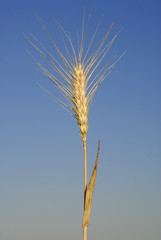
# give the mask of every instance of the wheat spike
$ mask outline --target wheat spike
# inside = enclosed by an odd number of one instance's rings
[[[86,137],[88,129],[88,104],[87,91],[86,76],[82,67],[81,63],[79,63],[77,67],[76,65],[75,72],[75,74],[73,80],[73,85],[72,83],[73,89],[73,99],[74,107],[73,109],[75,113],[78,125],[79,126],[82,138],[82,139]]]
[[[102,39],[97,46],[93,52],[89,56],[89,51],[93,42],[102,20],[102,16],[92,37],[86,52],[83,57],[84,45],[90,18],[91,14],[91,10],[90,12],[86,27],[85,26],[85,11],[83,18],[81,39],[80,46],[78,40],[78,58],[72,42],[70,34],[66,32],[60,24],[56,22],[57,26],[63,42],[67,55],[67,57],[61,52],[55,42],[51,36],[42,20],[38,18],[39,22],[51,41],[59,55],[62,61],[62,65],[47,49],[39,40],[30,33],[30,39],[26,36],[26,38],[44,60],[60,77],[60,79],[57,78],[34,57],[32,56],[34,60],[41,70],[56,87],[60,91],[67,101],[67,103],[62,102],[62,101],[55,97],[54,96],[55,101],[61,105],[65,109],[70,112],[73,111],[74,113],[73,115],[76,119],[80,130],[80,134],[83,140],[85,139],[88,131],[88,117],[89,109],[91,105],[94,95],[97,89],[100,84],[107,76],[111,71],[116,63],[122,56],[117,59],[116,61],[106,65],[94,76],[92,82],[90,80],[110,48],[115,40],[120,31],[115,35],[109,43],[106,43],[106,40],[114,24],[114,22],[107,31]],[[69,43],[70,49],[69,48],[64,37],[65,37]]]

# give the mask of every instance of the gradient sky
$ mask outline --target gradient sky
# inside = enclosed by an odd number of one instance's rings
[[[26,53],[25,48],[34,52],[22,34],[31,32],[49,48],[52,53],[56,54],[54,49],[35,17],[35,13],[44,20],[53,38],[61,49],[63,46],[59,33],[54,23],[54,19],[61,23],[64,28],[71,33],[72,39],[76,42],[76,33],[81,31],[81,26],[84,6],[88,15],[93,0],[40,0],[18,1],[0,0],[0,21],[1,25],[0,48],[0,107],[1,111],[0,120],[0,240],[82,240],[82,234],[81,226],[83,211],[83,149],[78,127],[74,119],[51,99],[48,95],[39,88],[37,82],[48,88],[57,95],[55,88],[48,85],[48,80],[43,76],[30,56]],[[111,23],[121,16],[111,32],[109,39],[123,26],[124,29],[117,38],[105,60],[106,63],[113,55],[120,56],[126,48],[126,53],[116,66],[114,71],[102,84],[96,94],[91,107],[89,117],[89,129],[87,141],[88,182],[93,168],[97,149],[97,140],[101,140],[100,156],[98,166],[98,172],[92,207],[90,223],[88,230],[88,239],[95,240],[101,239],[120,240],[160,240],[161,232],[161,190],[160,186],[161,174],[161,70],[161,2],[156,0],[137,1],[117,0],[96,0],[92,14],[87,35],[88,42],[100,18],[104,14],[100,29],[95,39],[95,44],[97,44]]]

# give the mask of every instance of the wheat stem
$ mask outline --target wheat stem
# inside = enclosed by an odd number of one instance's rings
[[[83,229],[83,240],[87,240],[87,227],[86,225]]]
[[[87,188],[87,160],[86,145],[86,137],[84,141],[83,139],[84,156],[84,199],[85,197],[85,196]]]
[[[84,209],[85,207],[85,202],[87,187],[87,159],[86,144],[86,135],[83,140],[84,157]],[[87,240],[87,227],[86,225],[83,229],[83,240]]]

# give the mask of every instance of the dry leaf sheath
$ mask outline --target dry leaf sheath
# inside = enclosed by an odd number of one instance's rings
[[[95,185],[97,172],[97,167],[99,154],[100,144],[100,140],[98,143],[98,148],[97,155],[93,171],[90,181],[88,185],[88,187],[86,191],[85,203],[84,208],[84,212],[82,225],[83,229],[84,227],[88,227],[89,222],[90,218],[91,206],[93,194],[94,189]]]
[[[63,95],[65,99],[65,102],[59,99],[42,87],[55,101],[74,116],[78,124],[83,142],[84,150],[84,204],[83,231],[83,239],[87,240],[87,228],[89,221],[92,197],[94,188],[97,169],[97,165],[94,172],[95,176],[91,178],[94,183],[92,189],[90,184],[87,190],[87,170],[86,147],[86,138],[88,130],[88,115],[91,104],[96,91],[101,82],[104,80],[111,71],[116,63],[122,56],[121,56],[115,61],[112,60],[101,68],[100,69],[100,64],[105,57],[117,36],[119,32],[114,36],[110,42],[106,42],[108,36],[114,24],[114,22],[91,54],[90,51],[92,45],[96,34],[100,25],[102,17],[98,24],[85,53],[84,54],[85,37],[86,39],[87,30],[91,14],[90,12],[86,26],[86,28],[84,23],[85,17],[83,17],[82,31],[80,45],[78,40],[78,55],[75,49],[70,34],[66,32],[60,24],[56,23],[62,39],[65,48],[66,54],[62,53],[51,36],[42,20],[38,18],[40,24],[52,43],[61,60],[59,62],[37,38],[30,33],[30,38],[25,36],[30,43],[35,49],[36,51],[48,65],[50,67],[50,71],[45,67],[33,56],[29,53],[34,59],[41,70]],[[86,194],[91,197],[86,200]],[[55,74],[51,73],[51,70],[55,72]],[[96,162],[98,162],[98,154],[97,158]]]

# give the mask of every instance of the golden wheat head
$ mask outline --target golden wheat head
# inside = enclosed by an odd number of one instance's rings
[[[86,34],[89,21],[91,13],[90,12],[85,30],[84,29],[84,16],[83,19],[81,41],[80,46],[78,45],[78,58],[77,56],[71,39],[70,34],[67,34],[60,24],[56,23],[64,44],[66,51],[66,56],[60,51],[55,42],[51,36],[42,20],[39,17],[38,20],[44,30],[61,58],[62,64],[41,44],[30,32],[31,39],[25,36],[38,53],[51,68],[51,69],[55,71],[60,78],[55,77],[50,71],[37,61],[35,57],[32,56],[42,71],[48,78],[56,87],[62,94],[66,98],[66,103],[62,101],[43,88],[47,92],[52,96],[52,98],[75,117],[78,124],[80,130],[80,134],[83,140],[85,141],[88,130],[88,117],[89,109],[91,105],[95,92],[99,85],[107,76],[111,71],[116,63],[122,56],[115,61],[110,64],[108,63],[96,73],[96,70],[107,53],[118,34],[118,33],[114,36],[110,42],[106,43],[106,40],[112,27],[113,27],[114,23],[111,26],[90,56],[89,51],[99,27],[102,19],[100,20],[92,37],[86,52],[82,58],[83,53]],[[69,43],[70,47],[70,52],[67,46],[66,39]],[[93,78],[91,82],[92,76]]]

